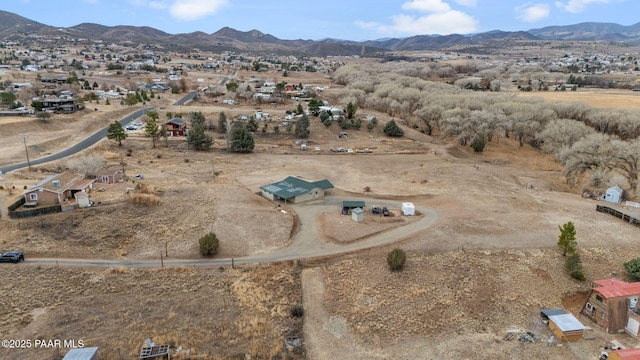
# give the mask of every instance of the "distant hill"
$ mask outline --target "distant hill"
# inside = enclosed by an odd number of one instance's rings
[[[51,35],[100,40],[107,42],[127,41],[136,44],[147,44],[159,46],[171,50],[185,50],[195,48],[212,51],[221,51],[228,50],[270,54],[274,53],[319,56],[339,55],[348,56],[390,51],[407,51],[440,50],[455,46],[489,43],[507,39],[592,41],[598,40],[624,42],[636,44],[640,43],[640,23],[628,26],[611,23],[597,23],[593,22],[562,26],[553,26],[525,31],[508,32],[497,30],[477,34],[425,35],[420,35],[403,38],[388,38],[358,42],[358,41],[332,39],[315,40],[283,40],[257,30],[242,32],[229,27],[224,27],[212,34],[197,32],[178,34],[170,34],[154,28],[145,26],[107,26],[90,23],[83,23],[67,28],[58,28],[36,22],[10,12],[0,10],[0,40],[8,41],[12,40],[33,41],[29,35]]]
[[[527,31],[540,39],[559,40],[595,41],[596,40],[619,41],[639,42],[640,38],[640,23],[628,26],[611,23],[586,22],[572,25],[560,26],[551,26],[539,29],[534,29]]]

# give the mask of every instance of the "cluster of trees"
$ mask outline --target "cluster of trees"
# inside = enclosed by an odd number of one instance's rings
[[[383,112],[426,134],[455,139],[461,146],[471,146],[476,151],[482,151],[484,147],[499,138],[516,140],[521,147],[527,144],[554,154],[565,166],[567,179],[573,182],[587,178],[592,186],[620,185],[625,188],[625,182],[633,192],[637,192],[637,178],[640,165],[640,112],[629,110],[600,110],[581,103],[546,103],[539,99],[518,97],[502,92],[473,92],[454,85],[426,80],[437,70],[429,64],[395,62],[391,64],[348,64],[337,69],[332,75],[335,82],[345,85],[340,97],[345,106],[351,104],[357,108],[368,108]],[[487,78],[499,75],[486,72]]]

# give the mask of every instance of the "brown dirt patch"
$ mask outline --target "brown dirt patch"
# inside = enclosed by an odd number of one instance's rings
[[[420,216],[408,217],[401,217],[396,214],[396,216],[384,217],[369,214],[365,214],[363,222],[355,222],[350,215],[330,214],[325,213],[320,215],[318,221],[322,236],[328,240],[333,242],[345,244],[360,240],[373,235],[396,228],[417,220]]]
[[[137,358],[146,338],[150,338],[157,344],[181,345],[185,351],[202,359],[244,359],[245,355],[258,358],[304,359],[304,348],[287,349],[284,345],[285,335],[302,337],[302,319],[290,318],[290,307],[301,302],[299,269],[290,263],[222,270],[177,268],[149,270],[37,268],[33,267],[11,266],[2,271],[13,281],[0,283],[0,292],[6,295],[0,298],[3,319],[0,323],[0,337],[16,339],[83,339],[85,346],[99,346],[101,359]],[[4,350],[3,359],[42,359],[59,358],[66,353],[66,349],[25,349],[21,350]]]

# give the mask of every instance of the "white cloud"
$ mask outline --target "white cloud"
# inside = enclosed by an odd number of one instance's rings
[[[187,21],[199,19],[216,13],[219,9],[227,4],[229,0],[176,0],[169,6],[169,11],[172,16],[178,19]]]
[[[169,7],[169,5],[167,1],[149,1],[148,6],[153,9],[165,9]]]
[[[611,2],[611,0],[569,0],[568,2],[564,2],[558,1],[555,3],[557,7],[561,8],[569,12],[574,13],[579,13],[585,11],[588,5],[592,3],[600,3],[607,4]]]
[[[374,22],[356,21],[355,23],[362,28],[367,29],[374,29],[378,32],[386,36],[403,35],[448,34],[458,33],[464,34],[473,32],[477,30],[477,21],[471,16],[461,11],[455,10],[447,3],[441,0],[412,0],[403,4],[402,9],[406,11],[418,11],[427,15],[418,16],[407,14],[394,15],[390,17],[391,24],[382,24]],[[475,4],[476,0],[455,0],[459,3],[470,4]]]
[[[515,10],[518,15],[517,18],[525,22],[531,23],[539,21],[549,17],[550,11],[550,5],[542,3],[535,4],[527,3],[516,8]]]
[[[458,4],[464,6],[472,7],[476,7],[477,5],[477,0],[453,0]]]
[[[404,3],[401,8],[404,10],[415,10],[423,12],[434,13],[441,13],[446,12],[451,10],[450,5],[440,0],[412,0],[414,1]]]

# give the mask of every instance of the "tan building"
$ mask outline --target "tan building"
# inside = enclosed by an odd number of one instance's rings
[[[65,204],[69,200],[75,199],[75,194],[79,192],[90,193],[90,185],[96,181],[95,179],[85,179],[84,174],[76,174],[68,172],[64,172],[49,177],[43,180],[30,189],[22,193],[25,198],[25,206],[49,206]]]
[[[636,336],[640,333],[640,310],[638,307],[638,300],[640,297],[640,282],[629,283],[615,278],[599,280],[594,281],[591,293],[582,309],[581,313],[592,319],[596,323],[604,328],[609,333],[615,333],[626,332],[631,335]]]
[[[290,176],[281,181],[260,187],[262,196],[272,201],[283,200],[286,202],[297,203],[318,199],[324,197],[325,191],[334,187],[327,179],[323,180],[312,182]]]

